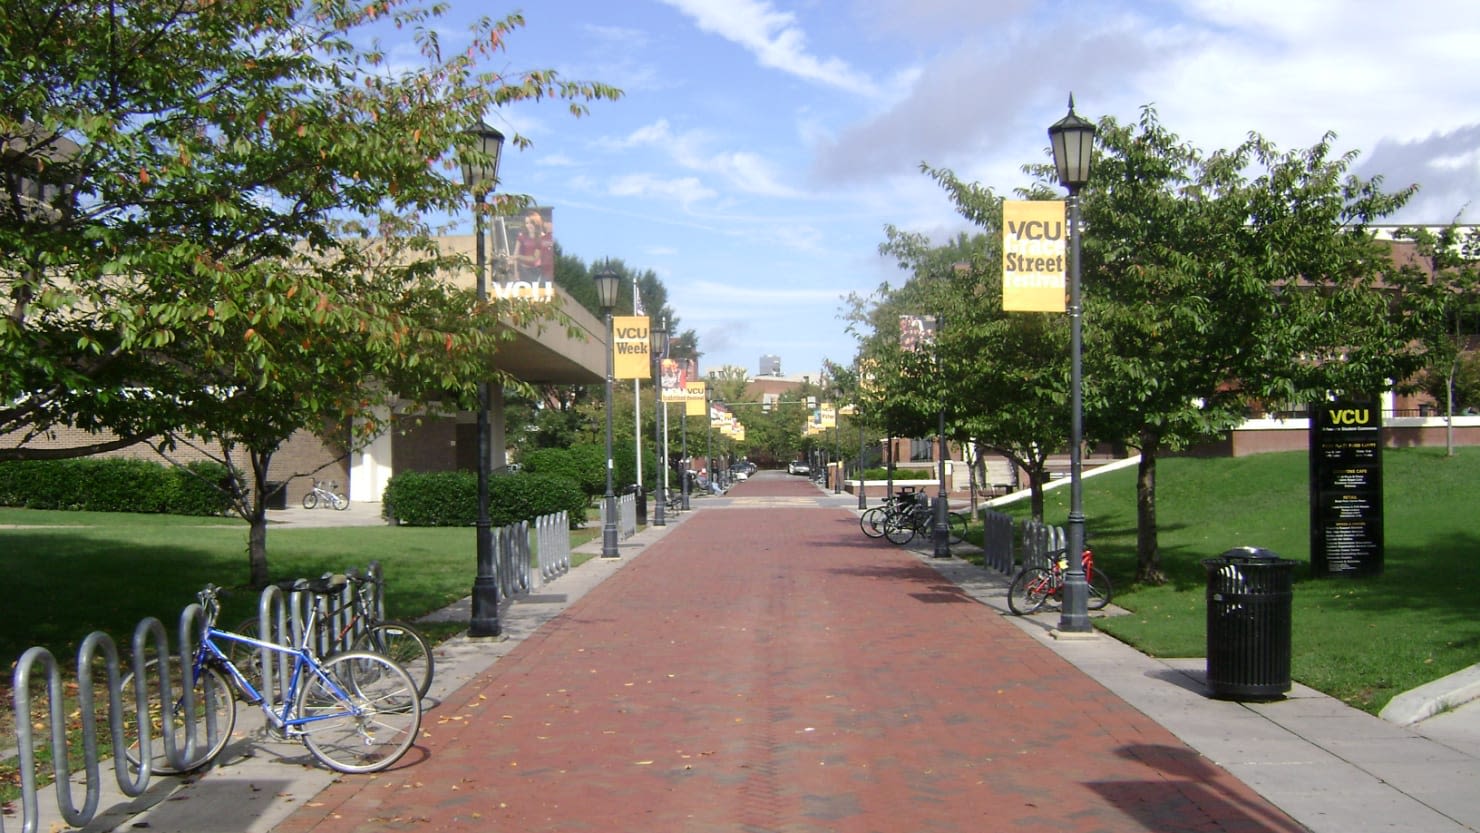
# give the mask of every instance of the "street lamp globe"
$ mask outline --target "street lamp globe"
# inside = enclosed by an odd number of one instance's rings
[[[1052,125],[1048,129],[1055,165],[1060,183],[1073,194],[1089,181],[1094,139],[1096,129],[1093,123],[1077,115],[1075,111],[1072,93],[1069,98],[1069,110],[1067,115]]]
[[[608,269],[596,273],[593,278],[596,287],[599,305],[605,315],[609,315],[616,306],[620,284],[620,278],[616,273]]]
[[[504,137],[500,131],[481,121],[466,132],[473,137],[472,153],[465,153],[461,160],[464,182],[475,194],[481,195],[496,186]]]

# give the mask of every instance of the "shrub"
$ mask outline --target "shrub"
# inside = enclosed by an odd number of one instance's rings
[[[220,514],[227,506],[227,496],[217,485],[228,475],[226,468],[217,463],[197,462],[182,469],[151,461],[123,458],[83,459],[40,461],[14,461],[0,464],[0,505],[19,506],[37,509],[178,514],[203,516]]]
[[[562,477],[571,480],[588,498],[605,494],[605,454],[604,445],[592,444],[580,444],[566,449],[548,448],[533,450],[524,454],[523,465],[526,472]]]
[[[936,469],[913,468],[903,468],[897,467],[894,472],[893,480],[936,480],[938,475]],[[864,479],[871,481],[888,479],[888,468],[869,468],[864,473]]]
[[[382,500],[382,513],[387,518],[403,524],[417,526],[467,526],[475,524],[477,519],[477,475],[470,472],[405,472],[394,475],[389,482]],[[493,526],[503,526],[562,511],[569,511],[573,525],[583,521],[587,498],[573,480],[562,476],[529,472],[494,475],[489,482],[489,517]]]

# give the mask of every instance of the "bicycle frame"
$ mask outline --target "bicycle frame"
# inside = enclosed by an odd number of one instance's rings
[[[322,720],[339,718],[341,714],[329,714],[296,718],[289,717],[300,686],[305,681],[305,670],[322,681],[335,696],[350,705],[350,713],[359,717],[363,710],[335,680],[324,672],[308,647],[288,647],[209,626],[196,653],[191,672],[197,676],[205,664],[212,663],[226,672],[231,680],[253,705],[257,705],[275,727],[283,730],[290,736],[296,736],[301,726]],[[274,711],[265,695],[254,686],[221,649],[216,643],[217,638],[295,657],[289,684],[283,695],[280,714]]]

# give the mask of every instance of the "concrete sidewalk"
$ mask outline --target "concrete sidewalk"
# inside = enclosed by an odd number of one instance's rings
[[[1157,661],[1107,637],[1060,641],[1050,635],[1058,616],[1006,616],[1004,579],[962,562],[864,539],[857,529],[855,500],[779,474],[752,479],[622,543],[622,559],[595,559],[505,608],[503,641],[452,640],[438,649],[438,669],[421,742],[396,769],[375,776],[341,777],[315,766],[301,748],[252,736],[232,745],[222,765],[192,779],[165,779],[152,801],[119,802],[88,830],[241,831],[487,830],[995,830],[1018,826],[1090,831],[1480,831],[1480,715],[1468,705],[1403,729],[1298,685],[1283,702],[1244,705],[1207,698],[1200,660]]]

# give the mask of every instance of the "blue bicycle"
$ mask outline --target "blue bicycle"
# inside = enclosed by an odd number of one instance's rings
[[[146,760],[152,773],[176,774],[202,768],[216,759],[232,736],[237,716],[233,689],[262,710],[272,731],[301,740],[314,757],[332,769],[349,773],[375,772],[395,764],[415,742],[421,719],[421,701],[416,684],[402,667],[386,656],[364,651],[351,651],[320,660],[310,648],[316,619],[321,615],[323,599],[345,587],[345,576],[331,576],[298,586],[313,593],[312,611],[299,646],[287,646],[216,628],[220,589],[210,584],[198,594],[201,616],[201,636],[184,679],[179,660],[171,656],[166,663],[169,673],[160,673],[160,657],[146,662],[144,679],[136,682],[131,671],[121,683],[124,693],[134,689],[149,719],[146,728],[131,714],[124,723],[131,742],[124,755],[136,769]],[[231,660],[221,643],[274,652],[291,658],[291,675],[280,702],[271,702]]]

